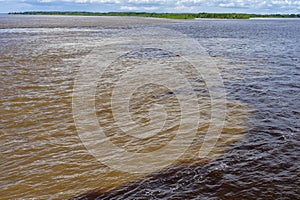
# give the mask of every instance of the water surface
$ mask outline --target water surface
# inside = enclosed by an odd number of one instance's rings
[[[228,113],[224,130],[217,146],[211,154],[209,159],[204,161],[194,160],[189,157],[166,169],[146,175],[134,175],[113,170],[100,163],[88,152],[78,136],[72,113],[72,98],[74,81],[82,60],[99,44],[108,38],[116,37],[122,30],[131,29],[137,26],[66,27],[48,28],[43,25],[39,28],[20,27],[0,29],[0,77],[1,93],[0,110],[1,171],[0,196],[5,199],[54,198],[71,198],[77,196],[104,199],[166,198],[179,199],[234,199],[238,198],[253,199],[297,199],[300,194],[300,182],[298,177],[300,173],[299,100],[300,87],[299,65],[300,61],[299,20],[203,20],[199,21],[165,25],[151,25],[173,29],[196,39],[216,61],[223,77],[228,99]],[[174,114],[170,116],[177,120],[178,105],[174,94],[165,88],[144,86],[134,93],[130,108],[134,120],[140,123],[147,123],[147,106],[155,104],[166,103]],[[115,134],[109,109],[105,108],[105,95],[110,92],[106,87],[117,73],[112,70],[112,74],[105,74],[104,84],[98,84],[96,104],[98,118],[111,134]],[[155,49],[136,49],[136,53],[146,51],[146,55],[164,62],[174,55]],[[126,60],[128,67],[134,62],[145,62],[137,53],[120,58],[111,68],[118,69]],[[209,95],[202,80],[197,80],[198,93],[205,105],[209,103]],[[132,151],[134,146],[126,146],[126,142],[117,137],[116,142]],[[161,137],[154,144],[159,144],[169,138]],[[210,113],[204,108],[203,116],[209,119]],[[172,130],[174,124],[170,124],[168,130]],[[145,28],[150,25],[138,25]],[[194,155],[192,148],[189,155]]]

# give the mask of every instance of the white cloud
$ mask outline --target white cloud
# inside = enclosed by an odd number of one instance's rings
[[[295,6],[299,5],[298,6],[300,5],[300,1],[285,0],[284,1],[282,0],[273,0],[272,3],[272,4],[277,5],[283,5],[290,6],[297,5]]]
[[[298,0],[263,0],[265,1],[257,0],[37,0],[40,2],[60,2],[58,1],[64,2],[85,3],[115,3],[120,4],[121,2],[124,6],[132,4],[159,4],[163,5],[166,4],[171,5],[180,4],[184,5],[185,4],[190,4],[188,5],[196,4],[211,5],[212,3],[216,6],[221,5],[251,5],[254,7],[258,4],[262,2],[264,2],[264,4],[281,5],[285,5],[289,6],[296,5],[300,5],[300,1]],[[4,1],[5,0],[0,0],[0,1]]]
[[[198,12],[205,11],[205,9],[210,8],[209,10],[218,10],[218,8],[226,9],[233,12],[241,10],[246,11],[266,10],[285,11],[292,10],[300,13],[300,0],[35,0],[40,2],[66,2],[70,3],[101,4],[114,4],[118,6],[119,10],[137,11],[142,10],[146,10],[165,11],[172,12],[172,10],[179,12]],[[33,0],[24,0],[30,2],[35,1]]]
[[[128,0],[126,1],[122,1],[125,3],[130,3],[141,4],[156,3],[165,3],[169,1],[165,0]]]
[[[139,7],[133,6],[121,6],[120,9],[123,10],[134,11],[139,9]]]
[[[230,3],[220,3],[219,6],[222,7],[232,7],[236,6],[236,4],[232,2],[228,2]]]
[[[40,2],[63,2],[78,3],[113,3],[118,4],[122,2],[119,0],[37,0]]]
[[[129,6],[121,6],[120,9],[126,11],[142,11],[140,10],[145,11],[151,11],[159,9],[159,7],[152,6],[150,7],[145,7]]]
[[[45,3],[52,2],[54,0],[39,0],[39,2]]]

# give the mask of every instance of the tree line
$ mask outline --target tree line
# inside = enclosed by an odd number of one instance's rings
[[[12,12],[8,14],[12,14],[35,15],[59,15],[82,16],[128,16],[151,17],[159,18],[180,19],[185,19],[206,18],[229,19],[237,19],[262,18],[300,18],[300,14],[255,14],[233,13],[204,13],[206,12],[200,13],[159,13],[137,12],[76,12],[69,12],[49,11],[30,11],[26,12]]]

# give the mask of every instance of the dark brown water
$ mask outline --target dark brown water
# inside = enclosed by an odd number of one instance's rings
[[[300,176],[299,99],[300,88],[299,71],[300,56],[299,41],[299,20],[240,20],[213,21],[209,20],[169,25],[117,26],[85,28],[81,27],[69,27],[46,28],[45,21],[40,22],[44,28],[6,28],[0,30],[0,81],[1,89],[0,114],[1,168],[0,199],[26,199],[71,198],[77,196],[81,198],[116,199],[269,199],[298,199],[300,194]],[[132,143],[127,141],[114,123],[114,113],[122,113],[122,108],[112,111],[110,107],[111,88],[121,74],[135,65],[146,66],[144,70],[151,75],[151,65],[174,67],[192,81],[195,92],[201,106],[201,115],[204,120],[197,130],[200,140],[195,140],[192,146],[183,157],[168,167],[157,170],[150,170],[143,174],[132,174],[112,169],[102,164],[88,151],[78,135],[78,125],[72,109],[72,100],[77,75],[83,67],[83,60],[104,42],[108,43],[107,48],[112,54],[128,47],[133,48],[133,52],[121,56],[111,65],[97,84],[95,99],[96,115],[100,125],[105,128],[107,137],[112,137],[114,144],[133,152],[137,151],[144,152],[154,151],[174,138],[173,131],[178,128],[175,122],[180,116],[180,106],[175,93],[164,87],[149,84],[132,91],[129,110],[132,120],[146,128],[151,121],[151,116],[155,116],[154,126],[167,118],[159,113],[160,107],[150,110],[153,105],[164,105],[169,118],[162,135],[146,140],[136,140]],[[166,28],[183,33],[199,42],[204,49],[199,54],[213,60],[221,72],[227,95],[227,108],[224,128],[216,144],[206,159],[197,159],[197,154],[202,141],[201,137],[208,128],[208,124],[211,114],[209,92],[204,80],[195,79],[191,66],[178,55],[163,51],[159,48],[137,48],[130,43],[123,43],[126,38],[122,33],[126,32],[133,34],[141,28],[145,30],[162,30]],[[168,159],[177,148],[171,148],[168,154],[161,154],[160,160]],[[149,31],[146,39],[158,34],[161,39],[170,36]],[[197,123],[189,112],[186,116],[192,125]],[[16,19],[2,16],[0,20],[7,21]],[[120,43],[124,44],[118,50],[113,43]],[[183,88],[178,94],[188,95]],[[170,76],[162,73],[162,79],[166,79]],[[134,81],[143,82],[142,76]],[[115,154],[107,159],[119,158]],[[133,129],[132,135],[139,133]],[[144,163],[149,162],[145,156]],[[86,120],[87,125],[93,122]],[[19,20],[15,24],[23,24]]]

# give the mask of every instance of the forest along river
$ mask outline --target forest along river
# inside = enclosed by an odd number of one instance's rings
[[[223,199],[237,198],[258,199],[297,199],[300,194],[299,168],[300,164],[299,110],[300,76],[299,20],[201,20],[168,24],[163,21],[152,21],[144,25],[133,25],[144,23],[126,19],[126,24],[88,24],[92,27],[82,27],[87,18],[74,17],[62,18],[60,26],[52,17],[31,18],[30,26],[23,26],[22,18],[1,15],[0,43],[0,95],[0,138],[1,144],[0,197],[4,199],[92,198],[111,199],[157,198],[198,199],[212,198]],[[182,111],[181,97],[189,97],[190,91],[197,99],[201,121],[195,120],[193,112],[187,112],[185,116],[186,122],[184,130],[189,130],[189,124],[196,127],[195,139],[184,154],[166,167],[159,169],[142,166],[146,173],[142,174],[133,174],[126,172],[129,164],[117,154],[108,155],[105,151],[106,160],[118,160],[120,171],[101,163],[82,142],[81,127],[77,123],[78,106],[74,108],[74,95],[78,74],[84,73],[84,60],[106,56],[121,53],[105,70],[95,85],[94,105],[97,122],[107,137],[104,142],[110,142],[126,151],[146,155],[167,146],[176,136]],[[207,85],[207,80],[195,72],[190,62],[184,59],[184,53],[198,54],[202,61],[209,60],[207,67],[213,64],[218,67],[226,90],[227,106],[223,130],[215,144],[213,139],[208,145],[214,147],[205,159],[199,159],[199,150],[209,127],[212,116],[211,94]],[[187,89],[183,87],[173,91],[158,82],[145,84],[130,91],[132,84],[144,83],[143,75],[153,73],[159,79],[172,81],[172,76],[177,77],[177,72],[184,75],[193,88],[192,92]],[[124,93],[130,92],[127,109],[110,101],[113,94],[114,84],[121,80]],[[181,45],[175,41],[198,41],[201,47],[198,53],[183,48],[187,43]],[[130,82],[121,77],[140,65],[142,76],[135,76]],[[174,146],[167,153],[159,155],[158,160],[170,160],[170,155],[178,149]],[[121,121],[121,125],[115,121],[125,111],[129,111],[130,121]],[[93,51],[104,44],[107,55]],[[16,28],[2,25],[13,20]],[[92,123],[87,117],[83,124],[92,127]],[[125,42],[129,38],[137,38],[137,43]],[[171,73],[163,73],[165,68],[175,68]],[[162,73],[156,74],[154,66],[159,66]],[[170,38],[174,40],[174,45],[166,45]],[[75,21],[81,24],[76,27],[69,25]],[[139,128],[130,128],[132,120]],[[145,156],[144,163],[149,164],[150,160]],[[141,130],[145,130],[143,137],[139,135]],[[181,35],[176,38],[172,32]]]

